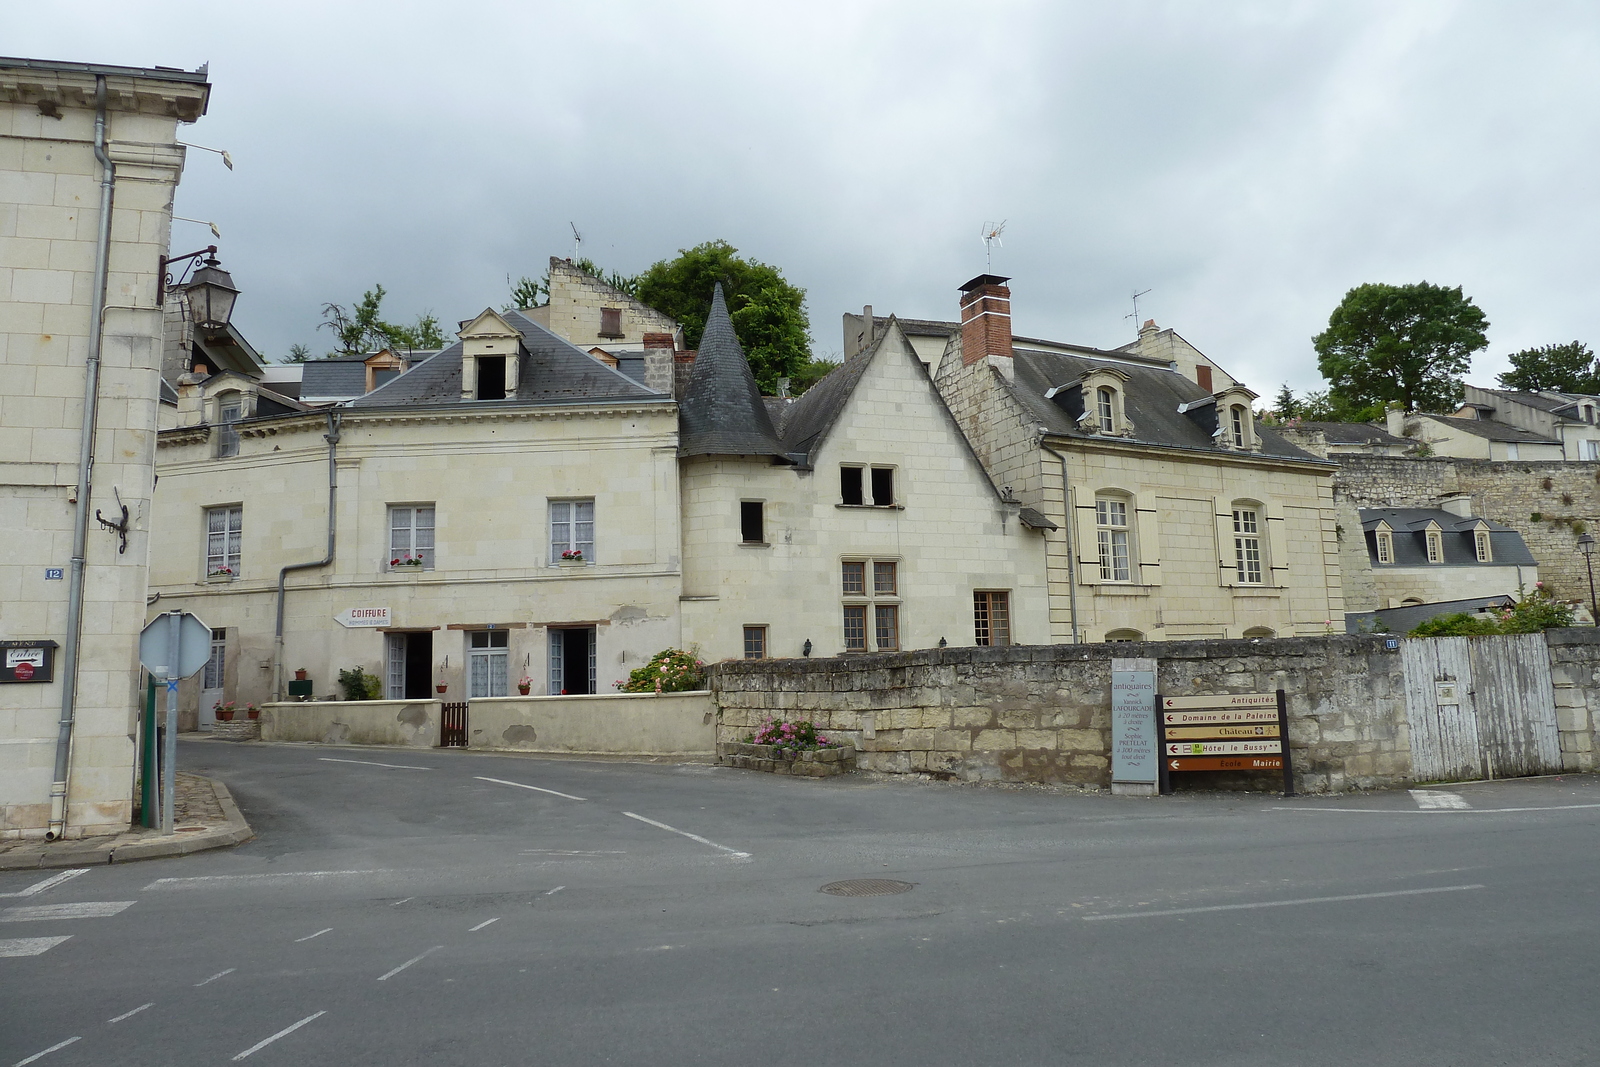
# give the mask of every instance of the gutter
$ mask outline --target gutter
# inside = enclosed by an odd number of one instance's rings
[[[1067,458],[1064,454],[1054,449],[1041,437],[1039,441],[1039,447],[1053,455],[1060,461],[1064,499],[1064,521],[1068,558],[1069,623],[1071,630],[1071,644],[1080,644],[1076,591],[1076,566],[1074,536],[1075,515],[1070,493]],[[1046,584],[1048,589],[1048,574]]]
[[[60,840],[66,829],[67,787],[76,704],[83,607],[87,528],[92,483],[102,349],[115,166],[106,152],[106,75],[96,72],[94,153],[101,166],[100,204],[93,283],[93,294],[81,429],[67,618],[62,653],[62,696],[46,840]]]
[[[277,592],[275,636],[273,663],[274,667],[274,701],[282,701],[284,696],[283,658],[286,578],[290,571],[324,567],[334,562],[336,542],[336,492],[337,488],[336,457],[342,419],[342,412],[328,411],[328,432],[324,435],[328,445],[328,514],[327,547],[325,555],[321,560],[286,565],[280,569]]]

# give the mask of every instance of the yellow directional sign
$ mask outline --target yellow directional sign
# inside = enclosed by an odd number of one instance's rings
[[[1278,714],[1275,706],[1271,708],[1244,708],[1228,710],[1179,710],[1162,712],[1162,721],[1166,726],[1199,725],[1230,723],[1278,723]]]
[[[1275,693],[1261,693],[1259,694],[1225,694],[1194,696],[1164,696],[1161,700],[1161,710],[1204,708],[1209,709],[1256,708],[1277,708],[1277,697]]]
[[[1256,724],[1233,724],[1177,727],[1170,727],[1164,732],[1168,740],[1209,740],[1214,739],[1277,738],[1280,732],[1277,722]]]

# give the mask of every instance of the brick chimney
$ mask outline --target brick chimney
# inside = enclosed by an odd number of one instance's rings
[[[1009,288],[1005,284],[1009,278],[984,274],[972,279],[961,287],[962,357],[964,365],[969,365],[987,357],[1013,357]]]

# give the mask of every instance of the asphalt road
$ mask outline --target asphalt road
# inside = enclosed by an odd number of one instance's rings
[[[1,873],[0,962],[0,1065],[345,1064],[841,1064],[1592,1065],[1600,1056],[1600,778],[1536,779],[1354,797],[1188,795],[1157,800],[857,779],[797,780],[706,766],[576,762],[469,753],[186,743],[179,760],[227,782],[260,837],[236,850],[94,869],[59,881],[53,872]],[[845,879],[897,879],[914,887],[895,896],[833,896],[818,888]]]

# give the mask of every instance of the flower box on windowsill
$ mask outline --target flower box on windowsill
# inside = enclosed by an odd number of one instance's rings
[[[208,583],[228,583],[236,580],[238,576],[232,572],[220,572],[207,575],[205,581]]]
[[[583,568],[589,566],[591,561],[580,559],[574,560],[560,560],[556,561],[556,566],[566,569],[572,569]]]
[[[420,564],[389,564],[384,568],[388,573],[411,574],[409,573],[420,574],[424,573],[430,569]]]

